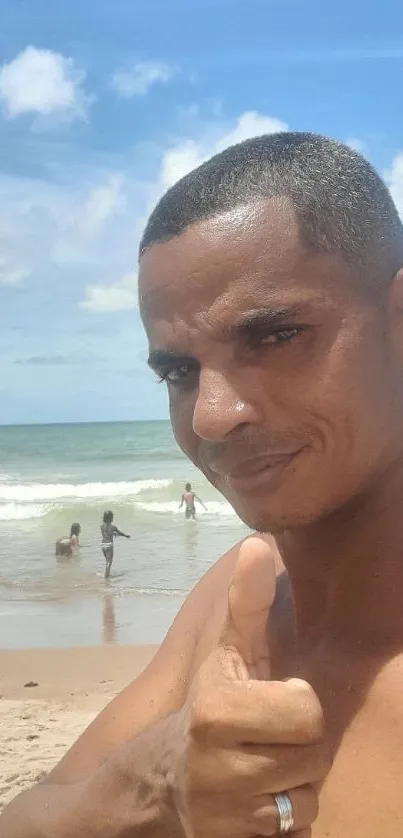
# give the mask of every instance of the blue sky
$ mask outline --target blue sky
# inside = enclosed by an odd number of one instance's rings
[[[403,126],[402,122],[403,6],[400,0],[343,0],[331,5],[315,0],[157,0],[0,0],[0,399],[0,423],[16,423],[161,418],[167,416],[166,395],[146,368],[146,346],[136,306],[136,248],[147,213],[167,186],[214,151],[253,134],[282,129],[312,130],[344,140],[363,151],[386,177],[399,208],[403,214]]]

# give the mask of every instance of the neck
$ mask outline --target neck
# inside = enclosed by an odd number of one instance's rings
[[[277,544],[289,575],[293,594],[298,637],[301,644],[320,646],[336,643],[351,650],[373,652],[374,649],[382,655],[391,653],[403,647],[403,463],[398,462],[371,491],[321,521],[276,536]]]

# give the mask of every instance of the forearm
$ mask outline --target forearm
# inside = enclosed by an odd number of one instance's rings
[[[88,778],[78,783],[64,784],[53,784],[44,782],[18,796],[4,811],[0,819],[0,838],[60,838],[129,838],[184,838],[171,793],[169,779],[174,758],[172,747],[171,723],[168,719],[147,730],[134,740],[118,750]]]

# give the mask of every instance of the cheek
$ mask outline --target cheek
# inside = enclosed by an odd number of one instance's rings
[[[361,355],[357,350],[334,361],[309,389],[306,402],[309,406],[313,425],[316,429],[318,439],[332,458],[334,467],[344,469],[348,472],[355,469],[360,470],[376,463],[386,452],[391,443],[395,428],[399,426],[401,419],[401,414],[396,403],[395,390],[391,381],[388,365],[382,363],[381,352],[373,353],[368,351]]]
[[[194,412],[195,398],[185,394],[178,393],[174,390],[169,390],[169,406],[171,423],[174,435],[177,442],[182,451],[197,465],[198,439],[193,430],[193,416]]]

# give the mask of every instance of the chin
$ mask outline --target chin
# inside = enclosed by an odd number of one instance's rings
[[[245,497],[227,497],[227,499],[241,520],[250,528],[259,532],[273,534],[309,525],[324,518],[334,510],[330,505],[330,509],[321,502],[315,503],[310,499],[308,503],[282,496],[283,498],[271,496],[264,499],[253,499]]]

